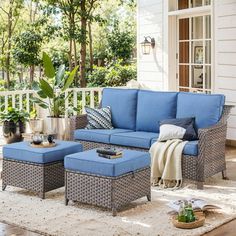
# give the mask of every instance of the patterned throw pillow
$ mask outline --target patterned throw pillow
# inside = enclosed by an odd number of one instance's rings
[[[192,140],[196,140],[197,138],[197,134],[194,127],[195,125],[195,118],[179,118],[177,119],[170,119],[164,120],[160,122],[160,131],[158,141],[164,141],[172,139],[181,139],[190,141]]]
[[[111,112],[110,107],[98,108],[100,109],[86,107],[85,108],[87,115],[88,123],[86,127],[86,129],[113,129],[113,127],[111,121]]]

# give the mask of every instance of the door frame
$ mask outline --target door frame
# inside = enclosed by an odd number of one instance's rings
[[[215,39],[214,24],[215,26],[214,17],[214,1],[211,1],[211,5],[181,10],[169,11],[170,6],[168,5],[171,3],[167,3],[165,7],[165,13],[167,20],[165,20],[168,31],[168,36],[163,40],[168,42],[168,48],[165,49],[168,53],[168,62],[166,65],[166,69],[168,72],[167,80],[168,86],[168,90],[175,91],[179,90],[178,86],[179,82],[178,73],[178,58],[179,54],[178,49],[178,37],[179,39],[178,25],[179,19],[189,17],[211,15],[211,92],[214,93],[214,81],[215,71],[214,73],[215,65]],[[168,0],[164,2],[169,2]]]

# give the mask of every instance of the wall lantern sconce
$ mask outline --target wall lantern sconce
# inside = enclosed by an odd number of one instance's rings
[[[149,54],[150,54],[151,48],[154,48],[155,46],[155,39],[150,37],[151,36],[146,36],[148,37],[144,37],[144,41],[142,43],[141,41],[142,54],[146,55]]]

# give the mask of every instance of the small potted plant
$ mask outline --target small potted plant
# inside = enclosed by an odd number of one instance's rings
[[[26,132],[25,131],[26,123],[28,121],[29,117],[29,113],[23,110],[20,110],[15,108],[9,107],[7,110],[1,113],[0,114],[0,119],[3,123],[3,135],[5,139],[7,144],[11,143],[23,141],[22,133]]]

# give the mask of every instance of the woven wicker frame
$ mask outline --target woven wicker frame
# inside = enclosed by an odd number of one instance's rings
[[[65,184],[66,188],[65,197],[65,204],[67,205],[70,200],[90,204],[107,208],[111,209],[113,216],[115,216],[119,208],[133,201],[142,197],[147,196],[148,201],[151,201],[150,174],[150,168],[148,167],[137,171],[116,177],[110,177],[94,175],[68,170],[65,171]]]
[[[199,140],[199,152],[198,156],[183,155],[182,160],[182,170],[183,178],[191,180],[196,181],[198,189],[203,189],[203,184],[206,178],[214,175],[222,171],[223,178],[226,178],[225,144],[226,140],[227,120],[232,106],[225,105],[222,116],[220,120],[217,124],[212,127],[201,129],[200,128],[198,132]],[[148,149],[136,148],[134,147],[120,146],[109,144],[92,142],[80,140],[75,140],[80,142],[83,146],[84,150],[88,150],[103,146],[110,147],[120,147],[126,149],[138,150],[143,151],[148,151]],[[72,130],[85,128],[87,121],[86,115],[79,115],[73,119],[74,123]],[[73,131],[71,135],[73,137]]]
[[[64,166],[63,161],[54,162],[45,164],[38,164],[36,163],[12,160],[4,158],[3,160],[2,183],[2,190],[4,191],[7,185],[12,186],[18,187],[33,191],[39,194],[39,195],[43,200],[45,197],[45,193],[47,192],[64,186]]]

